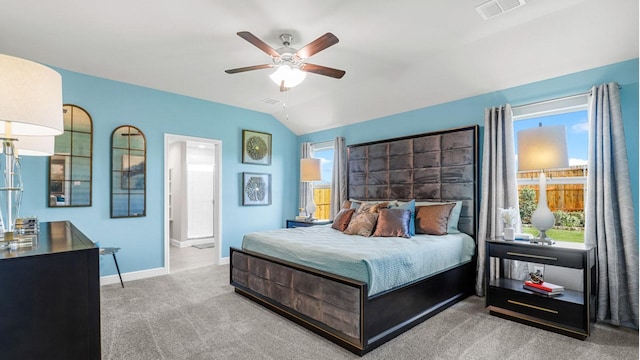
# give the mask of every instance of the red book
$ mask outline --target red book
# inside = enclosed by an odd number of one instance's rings
[[[560,285],[553,284],[545,281],[545,282],[538,284],[531,281],[525,281],[525,285],[542,290],[552,293],[564,291],[564,287]]]

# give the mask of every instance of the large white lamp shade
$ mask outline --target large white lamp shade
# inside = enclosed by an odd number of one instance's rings
[[[16,135],[49,136],[59,135],[63,133],[62,92],[62,80],[60,74],[50,68],[31,61],[0,54],[0,132],[8,136]],[[8,121],[11,125],[9,134],[5,126]]]
[[[517,136],[518,142],[518,170],[522,171],[537,170],[541,171],[539,178],[539,188],[538,205],[531,218],[531,223],[540,232],[539,237],[534,241],[545,243],[553,244],[553,240],[549,239],[546,234],[547,230],[553,227],[555,223],[555,219],[552,212],[548,207],[545,170],[568,167],[568,162],[566,138],[566,131],[564,126],[548,126],[544,127],[540,127],[522,130],[518,132]]]
[[[305,158],[300,160],[300,173],[301,181],[304,182],[321,181],[321,160],[316,158]]]
[[[518,143],[518,171],[540,170],[560,168],[568,167],[568,161],[565,126],[546,126],[527,129],[519,131],[517,135]]]

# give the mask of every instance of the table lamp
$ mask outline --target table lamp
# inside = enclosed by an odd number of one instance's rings
[[[566,138],[566,130],[564,126],[548,126],[542,127],[540,123],[540,127],[533,128],[522,130],[517,133],[518,149],[518,170],[522,171],[539,170],[539,192],[537,208],[531,216],[531,223],[539,232],[539,236],[530,240],[533,242],[553,245],[554,241],[547,236],[546,231],[553,227],[555,223],[555,217],[548,207],[547,198],[545,170],[568,167],[568,160]]]
[[[300,160],[300,176],[301,182],[312,182],[321,180],[321,160],[316,158],[304,158]],[[308,214],[308,220],[314,220],[313,214],[316,210],[316,205],[313,198],[313,194],[312,192],[310,199],[307,199],[306,210]]]
[[[10,56],[0,54],[0,138],[1,142],[0,173],[0,212],[3,228],[3,241],[10,241],[14,239],[15,221],[18,215],[23,191],[19,164],[17,160],[18,152],[22,151],[22,155],[32,155],[52,152],[52,138],[63,133],[62,92],[62,80],[59,73],[41,64]],[[29,138],[33,136],[45,138]]]

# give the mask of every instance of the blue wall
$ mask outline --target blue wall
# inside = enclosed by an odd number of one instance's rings
[[[348,145],[427,132],[476,124],[480,125],[480,144],[483,138],[484,109],[509,103],[514,106],[585,92],[595,85],[612,82],[616,82],[623,87],[620,91],[632,188],[636,226],[638,228],[638,199],[639,151],[638,144],[639,126],[638,58],[577,73],[477,96],[359,123],[309,134],[299,137],[298,142],[317,142],[331,140],[338,136],[344,136]]]
[[[348,144],[352,144],[476,124],[481,125],[480,135],[482,140],[484,108],[509,103],[517,105],[588,91],[591,86],[613,81],[622,85],[621,93],[636,219],[638,225],[638,118],[638,59],[607,66],[465,99],[297,137],[270,115],[57,69],[63,77],[63,95],[65,103],[81,106],[91,114],[94,124],[93,194],[91,207],[69,208],[47,208],[47,158],[26,157],[22,161],[25,190],[21,215],[36,215],[43,221],[70,220],[92,239],[103,245],[123,248],[118,255],[122,272],[130,272],[158,268],[164,266],[164,179],[164,133],[217,139],[223,141],[222,256],[229,256],[229,246],[240,246],[243,233],[281,227],[285,219],[295,215],[297,207],[298,173],[289,171],[298,167],[299,143],[331,140],[337,136],[344,136]],[[110,138],[112,130],[121,125],[131,125],[141,128],[147,139],[147,216],[143,218],[110,219]],[[240,147],[242,128],[273,133],[273,160],[271,166],[247,165],[241,163]],[[241,175],[243,171],[272,173],[273,205],[264,207],[241,207]],[[115,268],[110,260],[101,263],[101,276],[115,274]]]
[[[80,74],[58,69],[63,78],[63,103],[77,105],[87,110],[92,117],[94,127],[92,207],[47,208],[47,157],[26,157],[21,161],[25,188],[21,215],[37,215],[41,221],[70,220],[91,239],[103,246],[121,247],[118,257],[122,272],[130,272],[164,267],[164,133],[222,140],[222,256],[229,256],[229,246],[239,246],[244,232],[282,227],[286,216],[294,213],[296,206],[297,179],[286,174],[285,170],[298,166],[297,136],[270,115]],[[110,139],[112,131],[120,125],[133,125],[144,131],[147,141],[147,217],[110,219]],[[271,133],[273,141],[273,157],[271,166],[241,164],[240,148],[243,128]],[[241,175],[243,171],[272,173],[272,206],[241,206]],[[102,261],[101,276],[117,273],[112,261]]]

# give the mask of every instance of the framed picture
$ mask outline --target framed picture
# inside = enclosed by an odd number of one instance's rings
[[[243,195],[242,206],[267,205],[271,205],[271,174],[261,173],[255,173],[243,172],[243,184],[242,191]]]
[[[122,167],[121,188],[127,190],[144,190],[144,172],[145,162],[144,164],[145,157],[141,155],[122,155]]]
[[[271,165],[272,149],[271,151],[272,138],[272,134],[248,130],[243,130],[242,137],[242,163],[264,165]]]

